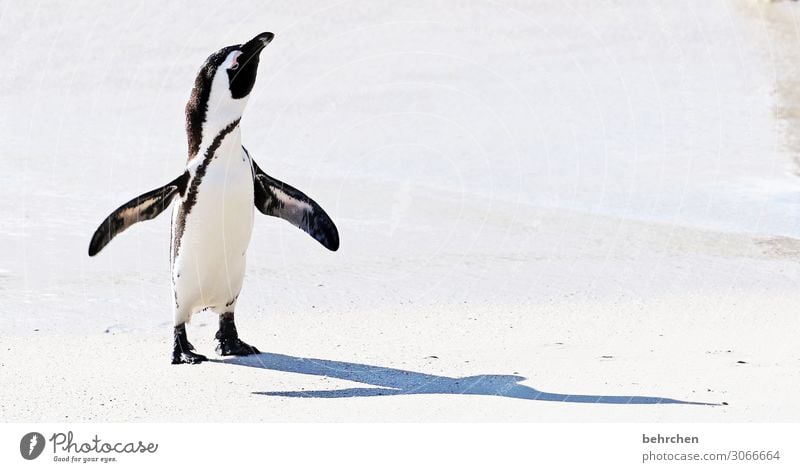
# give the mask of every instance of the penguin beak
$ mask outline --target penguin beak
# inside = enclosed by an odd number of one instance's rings
[[[273,33],[267,32],[263,32],[241,46],[242,55],[240,60],[253,65],[258,66],[258,57],[263,49],[274,37]]]
[[[265,32],[256,36],[253,40],[254,41],[256,40],[261,41],[264,46],[265,46],[271,42],[274,37],[274,34],[270,32]]]
[[[243,51],[250,51],[254,53],[259,53],[265,46],[271,42],[274,37],[274,34],[270,32],[265,32],[258,35],[246,43],[242,48]]]

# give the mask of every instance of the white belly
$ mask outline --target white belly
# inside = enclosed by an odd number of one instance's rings
[[[254,214],[252,173],[249,160],[236,155],[228,158],[215,158],[208,166],[197,191],[196,200],[185,218],[184,229],[172,267],[172,276],[176,308],[188,319],[192,314],[207,308],[219,313],[231,311],[242,287],[245,270],[246,253],[252,232]],[[181,208],[176,206],[173,216],[173,238],[175,234],[177,221]]]

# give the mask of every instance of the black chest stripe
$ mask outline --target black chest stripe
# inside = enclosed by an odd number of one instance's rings
[[[220,131],[206,151],[203,157],[203,161],[199,164],[194,175],[189,184],[186,196],[179,209],[177,218],[176,233],[174,236],[173,253],[173,261],[177,256],[185,229],[186,219],[197,201],[198,189],[206,172],[208,166],[212,160],[225,137],[238,126],[240,119],[237,119]]]

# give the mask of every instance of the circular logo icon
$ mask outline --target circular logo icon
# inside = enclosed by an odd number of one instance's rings
[[[37,432],[30,432],[22,437],[20,444],[20,452],[23,458],[27,460],[31,460],[35,459],[43,452],[45,445],[45,439],[43,435]]]

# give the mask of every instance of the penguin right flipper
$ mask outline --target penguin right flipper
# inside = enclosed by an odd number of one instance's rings
[[[89,256],[94,256],[101,250],[118,234],[137,222],[153,219],[164,211],[176,195],[184,195],[190,176],[188,171],[166,185],[143,194],[122,205],[109,215],[99,226],[92,237],[89,248]]]
[[[254,171],[254,188],[255,206],[262,214],[278,217],[285,220],[306,232],[329,250],[336,251],[340,244],[338,231],[334,223],[325,211],[313,200],[297,189],[268,175],[261,170],[255,161],[251,159]]]

